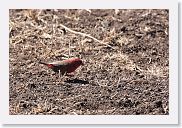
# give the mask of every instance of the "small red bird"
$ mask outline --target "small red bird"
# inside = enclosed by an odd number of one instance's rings
[[[81,59],[77,58],[72,58],[65,60],[61,61],[57,61],[49,63],[40,62],[38,63],[46,65],[49,69],[50,68],[55,72],[59,72],[60,74],[64,74],[73,72],[81,65],[83,65],[83,63]]]

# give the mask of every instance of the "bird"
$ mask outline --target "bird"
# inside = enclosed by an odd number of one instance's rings
[[[49,68],[53,70],[55,72],[59,72],[59,76],[60,74],[64,75],[65,74],[74,72],[80,65],[84,65],[82,60],[79,58],[70,58],[65,60],[59,61],[58,61],[47,63],[39,61],[39,63],[45,65]]]

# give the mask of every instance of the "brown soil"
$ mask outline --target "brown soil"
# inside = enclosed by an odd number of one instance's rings
[[[169,114],[169,40],[168,32],[169,26],[169,11],[167,10],[91,10],[50,10],[10,10],[10,18],[9,22],[10,26],[9,38],[10,36],[9,49],[9,60],[10,64],[9,73],[9,112],[11,115],[24,114],[58,114],[63,115],[67,114],[90,115],[132,115],[145,114],[164,115]],[[40,61],[48,62],[67,59],[65,58],[78,57],[82,59],[85,65],[80,67],[74,72],[74,76],[61,76],[44,66],[37,63]],[[86,33],[100,41],[97,41],[86,36],[71,32],[67,29],[64,29],[62,25],[64,25],[70,29],[79,32]]]

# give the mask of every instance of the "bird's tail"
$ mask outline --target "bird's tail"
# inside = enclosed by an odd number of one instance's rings
[[[49,65],[47,63],[39,61],[38,63],[45,65]]]

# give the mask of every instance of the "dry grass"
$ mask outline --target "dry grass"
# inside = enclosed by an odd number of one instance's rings
[[[10,10],[9,33],[10,37],[9,41],[10,47],[10,114],[72,114],[76,115],[89,114],[163,114],[168,114],[168,87],[169,83],[168,54],[168,10]],[[66,58],[79,57],[84,61],[85,65],[76,71],[74,77],[62,76],[60,79],[57,74],[37,63],[39,60],[47,62],[66,59]]]

